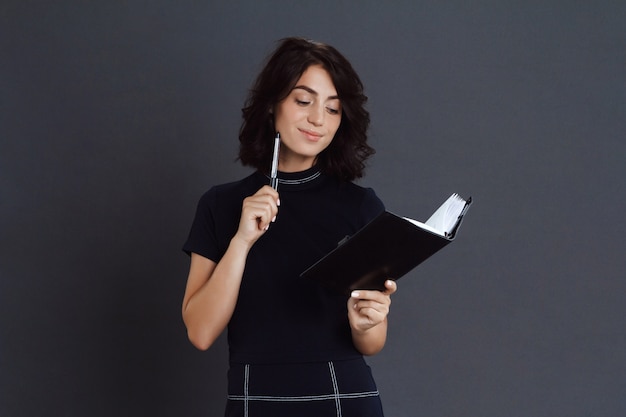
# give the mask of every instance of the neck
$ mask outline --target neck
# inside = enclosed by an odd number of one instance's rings
[[[310,158],[304,158],[296,160],[290,158],[287,160],[279,159],[278,170],[286,173],[299,172],[307,170],[314,166],[317,158],[312,159]]]

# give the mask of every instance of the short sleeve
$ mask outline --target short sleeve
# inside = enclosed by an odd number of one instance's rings
[[[365,193],[363,197],[360,209],[360,213],[364,222],[363,225],[367,224],[372,220],[378,215],[385,210],[384,204],[380,198],[376,195],[375,191],[371,188],[364,188]]]
[[[216,198],[216,189],[214,188],[205,193],[198,202],[194,219],[187,240],[183,246],[183,251],[189,255],[193,252],[217,262],[220,258],[218,241],[215,224]]]

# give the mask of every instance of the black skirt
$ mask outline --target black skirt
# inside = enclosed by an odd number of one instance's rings
[[[228,396],[225,417],[279,417],[283,416],[314,417],[382,417],[383,411],[379,395],[369,367],[362,358],[357,359],[325,362],[262,365],[252,364],[231,364],[228,374]]]

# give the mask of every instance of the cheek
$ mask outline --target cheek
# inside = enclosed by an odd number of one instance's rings
[[[341,124],[341,119],[340,119],[336,121],[335,121],[332,126],[329,130],[333,129],[332,130],[332,136],[334,137],[336,134]]]
[[[306,117],[306,114],[302,111],[296,108],[291,108],[284,106],[278,106],[275,111],[274,118],[274,122],[276,126],[284,126],[300,120]]]

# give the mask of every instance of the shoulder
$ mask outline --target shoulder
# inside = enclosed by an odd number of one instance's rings
[[[375,192],[373,188],[361,186],[352,182],[342,182],[338,184],[338,188],[343,201],[349,203],[360,216],[366,222],[372,219],[385,210],[384,204]]]
[[[241,211],[242,202],[244,198],[256,192],[255,187],[256,181],[263,181],[253,174],[241,180],[213,186],[201,196],[197,204],[196,212],[188,240],[184,247],[185,251],[199,253],[211,260],[219,260],[225,251],[229,240],[236,231]]]
[[[359,201],[363,204],[376,204],[382,206],[384,210],[384,205],[378,196],[373,188],[359,185],[352,182],[342,182],[338,184],[339,191],[347,197],[356,201]]]
[[[243,198],[244,198],[255,193],[262,184],[263,179],[261,173],[255,172],[240,180],[232,182],[215,185],[208,189],[200,198],[199,204],[204,206],[215,207],[219,204],[224,205],[235,204],[239,206]]]

